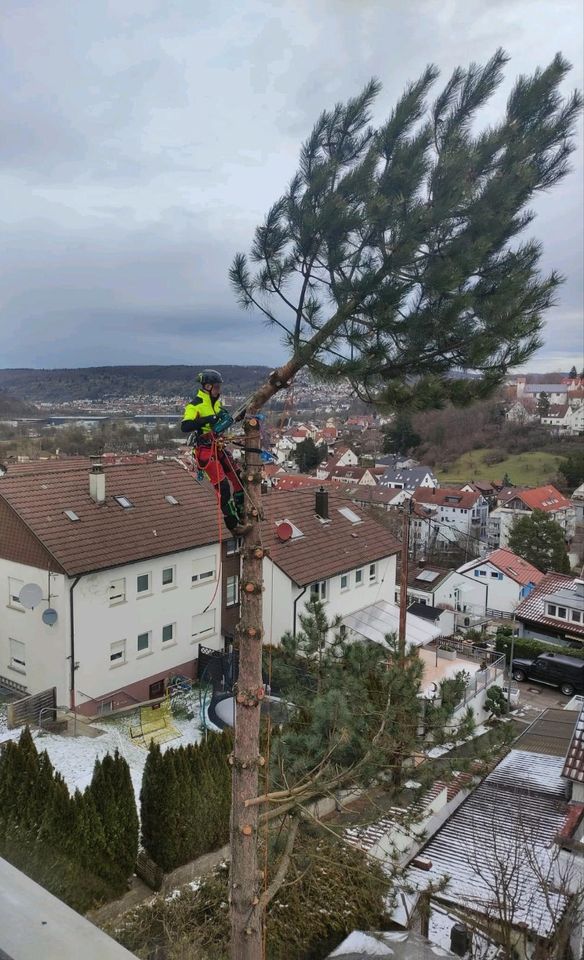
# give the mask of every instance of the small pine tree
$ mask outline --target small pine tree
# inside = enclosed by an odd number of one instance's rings
[[[94,801],[104,832],[106,857],[111,861],[112,875],[116,883],[120,883],[122,877],[127,879],[134,870],[138,847],[138,819],[133,790],[127,761],[116,751],[114,756],[107,754],[102,760],[96,759],[92,780],[88,789]]]

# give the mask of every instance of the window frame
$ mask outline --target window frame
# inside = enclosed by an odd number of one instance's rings
[[[350,590],[350,573],[345,573],[340,575],[340,592],[344,593]],[[343,581],[345,581],[345,585],[343,585]]]
[[[165,647],[176,644],[176,622],[173,622],[169,624],[164,624],[161,629],[161,644]],[[165,639],[164,632],[170,627],[171,629],[171,636]]]
[[[26,642],[9,636],[9,655],[8,668],[13,671],[26,676]],[[15,654],[20,654],[19,650],[15,649],[16,645],[22,648],[22,659]]]
[[[110,668],[115,668],[127,663],[127,642],[125,638],[123,639],[110,642],[110,655],[109,659],[110,663]],[[120,653],[120,657],[116,656],[112,657],[114,647],[119,646],[121,647]]]
[[[368,582],[370,586],[378,582],[377,562],[373,562],[368,565],[369,568],[368,573]]]
[[[138,574],[136,577],[136,593],[138,598],[146,596],[151,595],[152,591],[152,575],[150,571],[146,573]],[[139,588],[139,582],[144,576],[147,580],[147,587],[144,591]]]
[[[234,574],[226,577],[225,598],[225,603],[226,607],[231,607],[236,606],[240,603],[239,582],[239,574]],[[233,588],[232,593],[232,597],[230,600],[230,586]]]
[[[316,581],[310,584],[310,601],[318,601],[322,603],[327,602],[328,589],[327,586],[327,579]]]
[[[216,616],[216,608],[211,608],[210,610],[203,613],[195,614],[191,616],[191,643],[200,643],[202,638],[216,635],[217,631]],[[210,615],[212,622],[211,626],[193,633],[193,621],[198,618]]]
[[[136,652],[137,658],[145,656],[152,652],[152,631],[148,630],[137,634],[136,639]],[[145,637],[147,640],[147,644],[146,648],[140,648],[140,640]]]
[[[213,554],[202,557],[198,560],[191,560],[191,588],[196,587],[215,582],[217,575],[217,557]],[[203,565],[208,562],[213,564],[210,568],[205,569]],[[200,566],[198,572],[194,572],[196,569],[196,565]]]
[[[355,587],[359,587],[364,585],[364,578],[363,574],[364,568],[360,567],[355,570]]]
[[[8,576],[8,602],[7,606],[12,609],[24,612],[25,608],[20,601],[19,598],[20,591],[24,585],[24,581],[14,577]],[[19,588],[15,593],[15,586],[19,584]]]
[[[557,605],[555,604],[549,603],[548,602],[546,611],[547,615],[553,617],[557,617]]]
[[[163,590],[167,590],[176,587],[176,568],[175,564],[170,566],[162,569],[161,574],[161,586]],[[171,578],[169,582],[165,582],[164,577],[165,573],[169,572],[171,573]]]
[[[122,577],[110,581],[108,588],[108,600],[110,606],[115,606],[122,603],[125,603],[127,598],[126,585],[126,577]],[[117,589],[121,591],[120,593],[112,596],[112,592],[117,584],[122,584]]]

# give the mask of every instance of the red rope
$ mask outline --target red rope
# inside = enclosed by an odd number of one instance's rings
[[[202,612],[205,613],[213,603],[216,597],[219,587],[221,581],[222,563],[223,524],[220,503],[220,496],[219,485],[216,486],[216,500],[219,546],[219,568],[218,568],[215,588],[212,596],[207,605]],[[217,453],[217,438],[213,435],[211,450],[211,460],[215,460],[218,466]]]

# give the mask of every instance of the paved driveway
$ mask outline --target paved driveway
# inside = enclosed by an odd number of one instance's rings
[[[531,721],[544,710],[551,707],[556,708],[564,708],[572,698],[562,695],[558,688],[526,682],[520,683],[513,681],[513,687],[519,688],[520,696],[517,717]]]

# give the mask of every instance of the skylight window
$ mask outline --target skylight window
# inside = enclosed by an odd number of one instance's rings
[[[170,495],[166,495],[165,497],[165,501],[170,504],[173,505],[179,505],[179,502],[174,496]]]
[[[338,512],[351,522],[353,524],[362,523],[363,519],[348,507],[342,507],[338,508]]]
[[[68,509],[67,509],[63,511],[65,516],[71,521],[79,521],[80,519],[78,515],[72,510]]]
[[[415,579],[418,580],[430,583],[437,579],[439,575],[437,571],[424,570],[417,575]]]
[[[119,505],[125,509],[132,508],[134,505],[128,497],[122,495],[120,496],[115,496],[114,498]]]

